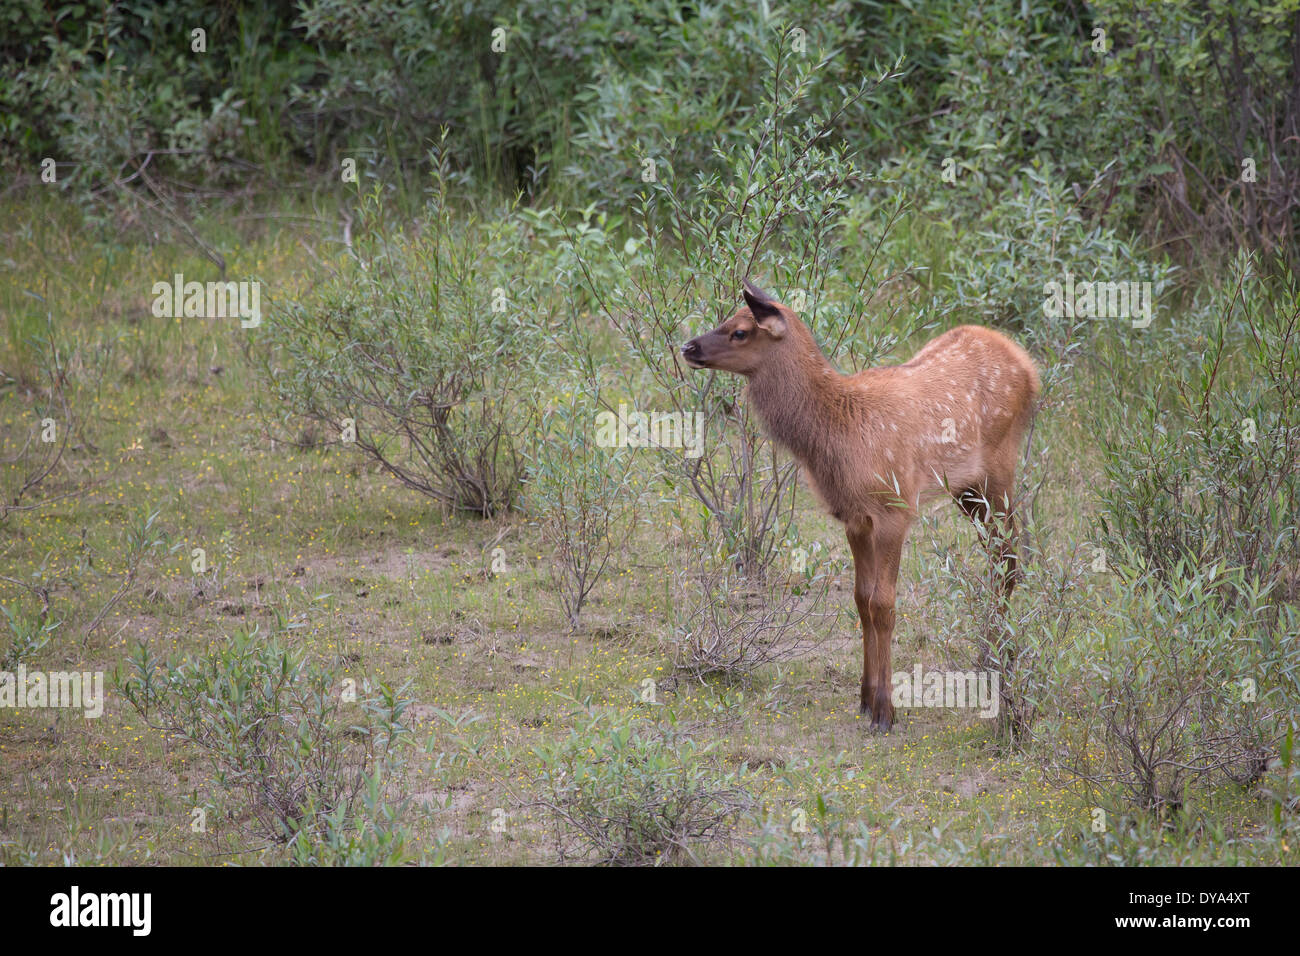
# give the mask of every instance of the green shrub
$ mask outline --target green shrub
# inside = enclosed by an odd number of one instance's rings
[[[1090,792],[1116,813],[1149,813],[1170,821],[1190,803],[1196,803],[1213,776],[1220,774],[1245,786],[1258,782],[1298,715],[1300,652],[1291,640],[1273,638],[1261,618],[1268,605],[1252,582],[1213,564],[1201,568],[1183,560],[1162,578],[1131,552],[1115,562],[1116,596],[1113,611],[1097,619],[1074,652],[1074,677],[1054,700],[1047,734],[1066,769],[1082,780]]]
[[[680,569],[673,571],[671,620],[675,670],[697,681],[718,678],[735,681],[748,680],[759,667],[804,656],[821,646],[838,623],[840,613],[831,592],[832,582],[853,572],[821,554],[819,542],[815,544],[801,572],[788,576],[770,575],[761,580],[737,572],[722,556],[707,548],[685,558]]]
[[[623,547],[635,529],[636,495],[631,483],[631,450],[597,447],[597,404],[576,385],[563,395],[553,397],[541,414],[528,489],[529,508],[540,525],[544,537],[554,551],[548,570],[569,626],[573,632],[588,596],[600,581],[615,550]]]
[[[1116,194],[1119,211],[1131,225],[1196,257],[1243,247],[1286,255],[1294,268],[1300,217],[1300,140],[1294,136],[1300,120],[1300,100],[1294,93],[1297,45],[1300,41],[1300,2],[1280,0],[1242,5],[1223,0],[1184,4],[1151,3],[1147,0],[1101,0],[1090,5],[1095,24],[1106,29],[1113,47],[1081,89],[1077,115],[1107,116],[1107,122],[1079,123],[1079,130],[1102,141],[1088,144],[1118,158]]]
[[[56,158],[60,184],[75,187],[78,195],[158,197],[154,187],[174,178],[200,176],[211,185],[246,182],[250,161],[284,160],[294,136],[290,93],[297,83],[311,83],[315,53],[290,33],[296,5],[285,0],[256,5],[225,4],[218,7],[195,0],[162,0],[152,4],[59,4],[55,10],[34,2],[26,12],[10,11],[0,44],[0,104],[4,105],[5,122],[0,124],[0,160]],[[206,31],[206,52],[191,51],[191,29]],[[302,146],[307,137],[299,133],[292,145]]]
[[[4,415],[18,418],[0,429],[0,526],[6,526],[13,515],[42,508],[72,493],[60,488],[58,468],[63,462],[79,422],[74,419],[61,366],[48,367],[49,381],[47,386],[30,393],[30,402],[23,403],[13,396],[17,388],[0,386],[0,394],[4,395]]]
[[[355,262],[308,295],[282,303],[264,325],[262,367],[271,397],[279,404],[268,412],[283,419],[303,419],[324,425],[406,486],[456,509],[487,517],[509,510],[516,503],[525,469],[523,437],[533,429],[528,400],[534,364],[544,359],[539,347],[545,300],[525,268],[529,252],[519,237],[520,222],[513,206],[495,218],[459,217],[450,206],[445,175],[437,176],[426,229],[416,238],[358,239]]]
[[[291,845],[306,842],[294,850],[304,862],[332,847],[335,856],[376,855],[391,861],[403,848],[396,820],[380,797],[399,775],[410,733],[401,720],[409,701],[387,686],[358,686],[355,704],[345,703],[338,674],[304,662],[303,654],[286,649],[275,635],[262,635],[257,629],[238,631],[227,644],[201,657],[162,663],[142,644],[115,678],[121,693],[149,726],[179,736],[196,747],[222,787],[254,819],[258,836]],[[361,844],[353,846],[345,833],[359,828]]]
[[[1152,570],[1168,575],[1182,561],[1240,569],[1246,579],[1272,586],[1275,601],[1296,604],[1295,569],[1300,563],[1300,285],[1284,266],[1275,276],[1260,275],[1249,259],[1237,263],[1233,283],[1218,294],[1219,315],[1193,328],[1206,329],[1188,360],[1168,352],[1172,375],[1139,376],[1119,354],[1110,369],[1107,408],[1101,440],[1107,482],[1101,490],[1103,532],[1113,549],[1134,548]]]
[[[695,860],[695,846],[725,838],[749,798],[735,773],[723,773],[709,765],[714,744],[699,745],[670,720],[654,722],[628,714],[571,701],[579,707],[573,715],[575,725],[566,739],[534,748],[541,765],[538,782],[543,795],[539,802],[551,813],[556,824],[556,848],[561,859],[576,858],[604,864],[656,864]]]
[[[0,657],[0,671],[14,672],[20,664],[26,664],[49,643],[51,637],[60,625],[61,621],[47,621],[44,614],[36,616],[8,606],[2,606],[10,636],[10,640]]]

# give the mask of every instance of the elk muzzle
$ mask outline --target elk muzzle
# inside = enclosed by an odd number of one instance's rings
[[[689,341],[682,346],[680,350],[684,360],[690,367],[698,369],[708,367],[704,358],[704,352],[698,337]]]

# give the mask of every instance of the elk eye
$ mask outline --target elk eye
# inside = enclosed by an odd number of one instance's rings
[[[748,333],[742,329],[738,329],[731,334],[731,339],[737,341],[742,341],[747,337]]]

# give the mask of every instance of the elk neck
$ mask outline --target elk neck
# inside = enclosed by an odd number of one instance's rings
[[[792,323],[790,331],[792,338],[784,348],[773,350],[761,367],[751,375],[749,385],[750,400],[774,439],[784,446],[816,477],[835,478],[841,471],[838,455],[844,444],[843,437],[862,412],[854,407],[861,401],[841,375],[825,357],[806,328]]]

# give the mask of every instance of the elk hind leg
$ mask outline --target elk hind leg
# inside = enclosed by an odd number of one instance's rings
[[[991,475],[981,487],[968,488],[956,496],[958,505],[977,525],[984,539],[991,568],[998,568],[996,614],[987,624],[981,655],[981,667],[992,669],[997,661],[1002,661],[996,668],[1004,671],[1014,665],[1015,650],[1007,619],[1010,597],[1021,575],[1018,556],[1019,531],[1013,507],[1013,478],[998,480]]]
[[[999,588],[1004,608],[1021,577],[1018,552],[1019,530],[1013,506],[1013,481],[996,481],[991,478],[981,487],[967,488],[955,496],[958,505],[981,530],[990,559],[1000,567]]]

